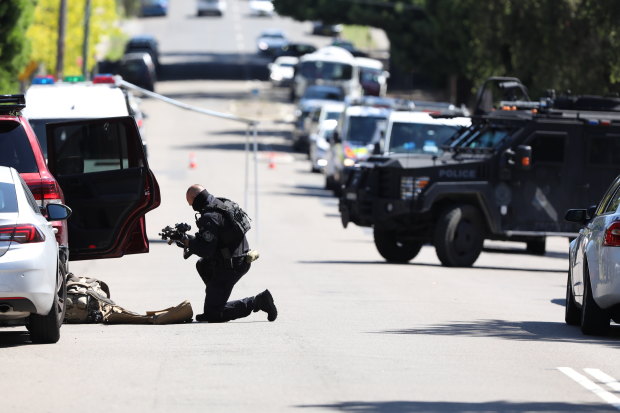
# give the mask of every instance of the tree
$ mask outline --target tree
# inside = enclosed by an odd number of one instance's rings
[[[58,34],[58,24],[59,0],[39,0],[34,15],[34,21],[28,30],[27,35],[36,46],[33,50],[30,59],[41,64],[47,73],[54,73],[56,61],[56,41]],[[81,67],[82,59],[82,49],[84,30],[84,2],[70,1],[68,5],[64,71],[65,75],[78,75],[82,73]],[[92,0],[92,10],[90,24],[88,70],[92,69],[96,62],[96,46],[102,43],[104,38],[120,31],[116,23],[119,19],[116,2],[107,0]]]
[[[5,94],[16,93],[19,89],[18,76],[27,64],[30,50],[30,44],[25,34],[26,30],[32,19],[34,6],[32,0],[12,0],[0,2],[0,94]]]
[[[620,2],[613,0],[348,0],[273,0],[278,12],[300,20],[320,20],[373,26],[384,29],[390,40],[392,59],[401,69],[424,73],[442,85],[448,77],[458,77],[471,93],[471,85],[478,86],[489,75],[506,75],[519,77],[530,89],[534,97],[551,88],[562,91],[569,89],[577,93],[616,93],[620,85],[620,38],[616,22],[620,19]]]

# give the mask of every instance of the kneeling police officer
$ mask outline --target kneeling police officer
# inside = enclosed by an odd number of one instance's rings
[[[186,194],[187,203],[196,211],[196,222],[198,230],[195,236],[185,235],[177,240],[177,245],[184,247],[187,253],[195,254],[201,257],[196,264],[197,271],[206,286],[204,306],[204,313],[196,315],[196,321],[203,322],[224,322],[248,316],[253,312],[262,311],[266,312],[269,321],[274,321],[277,317],[277,309],[270,291],[266,290],[253,297],[249,297],[234,301],[228,301],[234,286],[249,270],[252,262],[258,257],[257,251],[250,251],[247,239],[243,234],[241,241],[237,240],[234,245],[225,245],[225,240],[231,240],[231,235],[235,230],[230,217],[221,209],[222,201],[211,194],[201,185],[196,184],[189,187]]]

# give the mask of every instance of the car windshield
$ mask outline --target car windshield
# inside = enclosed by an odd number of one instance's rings
[[[438,154],[440,151],[439,147],[444,143],[459,130],[459,126],[448,125],[426,124],[415,123],[395,122],[392,126],[389,138],[389,146],[386,152],[393,153],[425,153]]]
[[[282,39],[284,38],[283,34],[279,33],[264,33],[259,37],[264,38]]]
[[[514,130],[506,128],[501,128],[494,126],[486,126],[488,127],[469,128],[456,138],[450,146],[454,148],[491,149],[500,146],[501,144]]]
[[[302,63],[300,67],[300,74],[304,77],[308,79],[344,80],[348,80],[352,78],[353,69],[351,65],[342,63],[318,61],[308,61]]]
[[[17,122],[0,122],[0,165],[5,166],[13,167],[20,173],[34,173],[38,172],[38,168],[36,162],[27,134],[21,124]]]
[[[339,101],[344,99],[344,95],[342,91],[338,89],[311,88],[312,87],[307,89],[303,96],[303,99],[311,99],[334,100]]]
[[[360,81],[363,82],[374,83],[378,83],[379,81],[379,77],[381,76],[382,72],[382,71],[377,69],[361,68],[360,71]]]
[[[335,111],[333,112],[327,112],[325,119],[328,120],[337,120],[340,118],[341,112]]]
[[[348,127],[345,141],[360,143],[361,144],[367,144],[371,143],[378,127],[383,124],[386,118],[377,116],[351,116],[348,121]]]

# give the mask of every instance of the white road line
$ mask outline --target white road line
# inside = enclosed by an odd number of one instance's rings
[[[620,410],[620,398],[609,392],[604,389],[593,382],[585,376],[568,367],[558,367],[558,370],[566,375],[588,390],[589,390],[608,403],[614,407],[618,410]]]
[[[585,368],[584,371],[596,379],[609,387],[615,391],[620,391],[620,383],[614,378],[610,376],[598,369],[590,368]]]

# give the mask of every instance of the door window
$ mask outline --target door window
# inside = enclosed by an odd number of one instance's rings
[[[529,143],[532,149],[532,164],[534,165],[543,163],[556,164],[561,164],[564,162],[565,152],[565,143],[568,136],[564,133],[536,133]]]
[[[614,134],[600,134],[587,136],[586,139],[589,143],[588,163],[593,166],[608,167],[617,168],[620,164],[620,135]]]
[[[57,176],[120,170],[140,166],[136,156],[131,156],[130,149],[127,145],[126,129],[122,123],[114,123],[108,122],[101,127],[97,125],[82,124],[66,126],[56,130],[57,133],[53,136],[56,156],[55,164]]]

